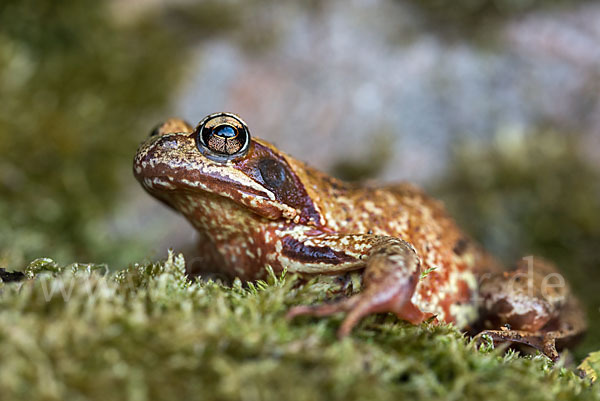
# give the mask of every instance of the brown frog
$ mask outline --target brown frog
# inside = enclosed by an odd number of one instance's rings
[[[581,335],[585,329],[585,317],[562,277],[550,263],[537,258],[527,258],[508,271],[459,229],[441,204],[413,185],[404,183],[380,187],[351,185],[328,176],[287,155],[265,141],[251,137],[247,126],[238,115],[228,113],[215,113],[204,118],[195,128],[180,119],[171,119],[156,128],[149,139],[140,146],[134,161],[134,175],[148,192],[185,216],[200,234],[200,249],[207,263],[220,267],[228,276],[249,280],[265,278],[267,265],[276,272],[287,271],[304,275],[341,275],[353,271],[362,272],[362,292],[328,304],[294,307],[287,316],[308,315],[325,316],[340,312],[347,313],[338,334],[346,335],[367,314],[389,312],[415,325],[427,320],[453,323],[463,329],[477,330],[491,337],[495,343],[507,342],[524,344],[537,348],[553,360],[558,358],[557,350]]]

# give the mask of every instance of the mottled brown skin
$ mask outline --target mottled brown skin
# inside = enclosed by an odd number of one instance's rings
[[[302,274],[343,274],[349,271],[362,271],[363,289],[360,293],[335,303],[312,306],[299,306],[290,310],[289,317],[306,314],[323,316],[342,311],[347,315],[338,333],[345,336],[361,318],[372,313],[393,312],[401,319],[417,324],[433,316],[436,321],[451,322],[462,328],[480,328],[496,342],[522,343],[535,347],[553,359],[558,358],[555,343],[561,344],[578,336],[586,326],[581,310],[565,284],[560,288],[552,287],[552,297],[529,288],[543,284],[544,277],[557,272],[548,262],[532,260],[531,268],[536,273],[520,280],[530,268],[521,264],[509,272],[460,231],[441,204],[410,183],[383,187],[350,185],[330,177],[283,153],[267,142],[252,137],[244,149],[227,152],[221,144],[226,140],[211,131],[205,142],[200,141],[200,132],[228,121],[235,127],[246,126],[240,118],[230,113],[216,113],[205,118],[196,129],[181,120],[171,119],[155,129],[150,139],[140,146],[134,161],[134,175],[149,193],[184,215],[198,231],[205,263],[219,267],[229,276],[252,280],[265,277],[267,265],[277,272],[285,270]]]

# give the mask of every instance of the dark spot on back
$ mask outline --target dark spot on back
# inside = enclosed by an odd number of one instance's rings
[[[465,238],[460,238],[455,244],[453,248],[453,252],[457,255],[460,256],[464,254],[468,247],[469,243]]]

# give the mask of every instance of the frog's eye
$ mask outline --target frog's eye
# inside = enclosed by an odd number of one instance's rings
[[[232,160],[243,156],[247,153],[250,142],[250,134],[246,124],[236,115],[229,113],[216,113],[208,116],[200,122],[195,131],[198,149],[207,157],[216,161],[223,161]]]

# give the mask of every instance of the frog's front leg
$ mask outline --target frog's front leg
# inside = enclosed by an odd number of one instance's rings
[[[584,333],[586,326],[585,316],[577,300],[571,293],[566,282],[553,265],[538,258],[525,258],[513,271],[483,276],[480,284],[481,306],[484,327],[495,329],[480,332],[476,338],[480,341],[486,334],[496,343],[514,343],[523,344],[537,349],[553,360],[558,360],[558,349],[573,343]]]
[[[283,255],[301,252],[298,258],[306,261],[305,266],[312,266],[311,273],[335,273],[365,267],[363,278],[364,288],[361,293],[334,303],[314,306],[299,306],[291,309],[288,314],[288,318],[303,315],[325,316],[340,312],[348,313],[338,332],[339,337],[347,335],[363,316],[374,313],[391,312],[396,314],[399,318],[415,324],[419,323],[431,315],[422,312],[410,301],[421,275],[421,261],[414,248],[407,242],[397,238],[371,235],[343,235],[341,236],[324,236],[309,238],[299,246],[297,242],[291,252],[284,247]],[[338,255],[332,259],[320,260],[319,255]],[[310,255],[317,256],[312,260],[306,260]],[[322,268],[316,268],[320,263]]]

